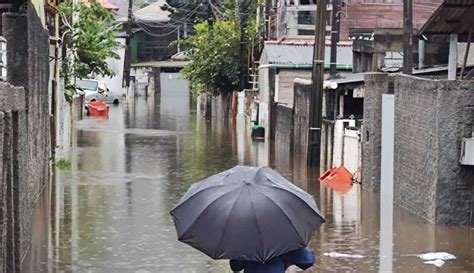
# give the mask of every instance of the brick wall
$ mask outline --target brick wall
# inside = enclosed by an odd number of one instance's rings
[[[431,222],[446,224],[469,224],[474,222],[472,218],[472,210],[474,179],[474,167],[460,166],[459,161],[462,137],[472,137],[472,123],[474,119],[474,82],[446,81],[436,81],[404,76],[397,76],[395,83],[395,159],[394,180],[395,186],[394,197],[396,203],[423,218]]]
[[[380,180],[381,140],[381,121],[382,99],[382,94],[386,94],[388,92],[389,82],[393,82],[393,77],[380,73],[375,73],[371,74],[367,74],[365,78],[365,90],[363,122],[362,143],[362,176],[363,174],[362,184],[365,189],[373,191],[380,191]]]
[[[349,1],[347,8],[343,8],[345,15],[341,22],[341,40],[347,40],[351,28],[403,28],[403,4],[400,0],[389,2],[384,0],[378,1],[365,1],[355,0],[353,1]],[[413,20],[414,27],[419,29],[428,19],[440,4],[442,0],[420,0],[414,1],[413,10],[414,19]]]

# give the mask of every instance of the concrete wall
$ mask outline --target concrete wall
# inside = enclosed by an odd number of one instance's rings
[[[275,77],[275,102],[279,102],[285,104],[289,107],[293,107],[294,85],[294,80],[297,78],[311,80],[311,70],[298,70],[292,69],[294,70],[280,70],[278,74]]]
[[[279,163],[278,169],[279,168],[282,170],[291,170],[292,160],[292,153],[294,132],[293,108],[288,107],[284,105],[279,105],[277,104],[274,108],[274,117],[273,117],[275,125],[274,128],[274,140],[273,144],[274,146],[272,149],[275,162]]]
[[[20,88],[14,88],[5,84],[0,85],[0,94],[4,94],[8,99],[16,94],[13,104],[3,103],[4,108],[0,109],[3,114],[3,170],[3,189],[6,185],[5,205],[2,210],[6,216],[7,224],[5,240],[6,246],[6,256],[3,264],[4,270],[0,267],[0,272],[20,272],[20,265],[31,243],[31,234],[33,209],[37,199],[49,178],[50,136],[48,94],[49,68],[49,34],[42,24],[34,9],[30,6],[26,14],[2,14],[3,34],[7,41],[8,82],[14,85],[24,87],[24,91]],[[25,105],[24,109],[15,107],[18,103]]]
[[[367,74],[365,80],[365,90],[363,126],[364,129],[362,133],[362,184],[364,188],[373,191],[380,191],[380,171],[381,149],[381,118],[382,94],[388,93],[389,83],[393,81],[393,77],[381,73]]]
[[[472,213],[474,178],[474,167],[462,166],[459,163],[461,148],[461,138],[466,137],[472,137],[474,116],[474,82],[448,81],[436,81],[404,76],[397,76],[395,83],[395,166],[394,172],[395,190],[395,202],[419,216],[431,222],[446,224],[474,224]]]
[[[82,119],[84,114],[84,97],[82,96],[75,96],[70,106],[71,108],[71,123],[78,121]]]
[[[208,117],[208,118],[212,116],[212,98],[209,94],[203,93],[198,95],[196,100],[197,106],[197,114],[203,116]]]
[[[265,128],[265,133],[267,138],[269,136],[270,124],[270,98],[271,94],[270,89],[270,74],[274,71],[266,68],[259,70],[259,102],[258,119],[258,123]]]
[[[366,90],[364,108],[364,130],[362,135],[363,173],[363,187],[373,191],[380,191],[381,133],[382,94],[395,92],[394,179],[394,199],[395,203],[429,222],[443,224],[474,224],[474,166],[460,166],[461,138],[472,137],[474,116],[474,82],[463,81],[437,81],[401,75],[393,76],[382,74],[371,74],[366,76]]]
[[[311,85],[311,81],[297,79],[295,82],[294,105],[294,150],[295,154],[306,156],[307,152],[309,132],[309,104]]]
[[[229,120],[232,109],[232,93],[228,93],[230,94],[225,94],[214,96],[212,96],[212,116],[218,118],[216,119],[225,120]]]
[[[275,142],[286,146],[291,147],[293,143],[293,108],[288,107],[283,105],[276,105],[275,108],[275,129],[274,127],[275,133]]]
[[[464,62],[465,55],[467,47],[467,43],[458,43],[458,65],[462,65]],[[469,67],[470,64],[471,66],[474,65],[474,47],[471,45],[468,55],[468,58],[466,63]]]
[[[0,171],[1,175],[0,186],[0,223],[2,227],[0,230],[0,272],[14,272],[19,264],[20,256],[22,248],[21,233],[21,216],[14,211],[19,208],[20,201],[18,192],[20,189],[25,190],[23,186],[25,181],[20,181],[21,172],[19,162],[21,156],[18,152],[24,152],[23,134],[26,127],[25,112],[25,90],[2,82],[0,86]]]

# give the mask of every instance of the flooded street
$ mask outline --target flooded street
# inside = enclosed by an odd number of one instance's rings
[[[231,272],[227,261],[214,261],[188,246],[177,241],[173,221],[168,213],[190,185],[208,176],[240,164],[272,166],[301,187],[313,193],[327,222],[315,235],[310,247],[316,251],[317,262],[310,272],[474,272],[474,227],[450,227],[430,225],[389,204],[393,200],[385,200],[377,195],[363,191],[358,184],[343,194],[321,186],[295,158],[278,145],[271,152],[268,143],[252,141],[249,137],[249,126],[239,119],[235,128],[228,123],[216,119],[206,120],[196,115],[195,107],[183,82],[176,80],[176,75],[170,75],[169,82],[164,83],[160,97],[146,99],[142,97],[110,109],[110,119],[104,120],[86,118],[77,124],[72,150],[68,155],[72,163],[71,170],[56,170],[51,185],[42,196],[35,213],[34,242],[24,264],[26,272],[197,272]],[[426,264],[414,254],[443,250],[456,255],[457,260],[449,261],[441,268]],[[360,254],[362,258],[337,258],[322,255],[329,252]]]

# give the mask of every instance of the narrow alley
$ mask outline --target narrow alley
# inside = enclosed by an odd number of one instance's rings
[[[252,142],[245,129],[249,126],[237,121],[238,130],[233,130],[231,124],[217,119],[206,120],[196,114],[195,105],[186,86],[175,77],[175,82],[162,89],[161,96],[154,98],[139,97],[110,108],[110,119],[85,118],[77,124],[70,154],[72,165],[70,170],[55,170],[51,184],[38,201],[34,217],[33,242],[24,266],[25,272],[150,272],[230,272],[227,261],[215,261],[176,240],[176,233],[169,212],[191,184],[208,176],[239,164],[258,165],[269,164],[303,188],[313,193],[327,221],[317,233],[310,247],[316,251],[317,265],[306,272],[474,272],[474,230],[470,227],[443,227],[427,224],[392,205],[392,200],[383,200],[382,205],[378,196],[363,190],[357,185],[347,189],[327,189],[309,175],[304,164],[300,167],[296,158],[279,158],[277,148],[272,153],[264,142]],[[458,259],[439,268],[425,263],[414,255],[431,251],[445,251],[456,255]],[[357,258],[336,258],[331,252],[361,255]]]

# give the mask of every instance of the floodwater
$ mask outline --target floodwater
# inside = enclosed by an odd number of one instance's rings
[[[197,116],[185,84],[173,75],[167,75],[160,98],[138,98],[110,109],[110,118],[106,120],[87,118],[77,124],[72,150],[67,156],[72,162],[71,170],[56,170],[51,184],[40,199],[34,217],[33,244],[24,263],[24,272],[135,272],[139,273],[158,272],[231,272],[226,261],[214,261],[188,246],[177,241],[173,223],[169,211],[192,183],[238,164],[271,165],[297,184],[314,195],[327,221],[315,235],[310,245],[317,255],[317,264],[307,272],[474,272],[474,227],[450,227],[430,225],[391,205],[391,200],[385,200],[356,186],[339,193],[321,186],[285,146],[276,144],[273,150],[268,143],[251,141],[248,136],[249,130],[242,120],[238,119],[235,126],[217,119],[207,120]],[[448,262],[441,268],[425,264],[413,254],[444,250],[457,256],[456,260]],[[325,252],[334,252],[363,255],[363,259],[324,257]]]

